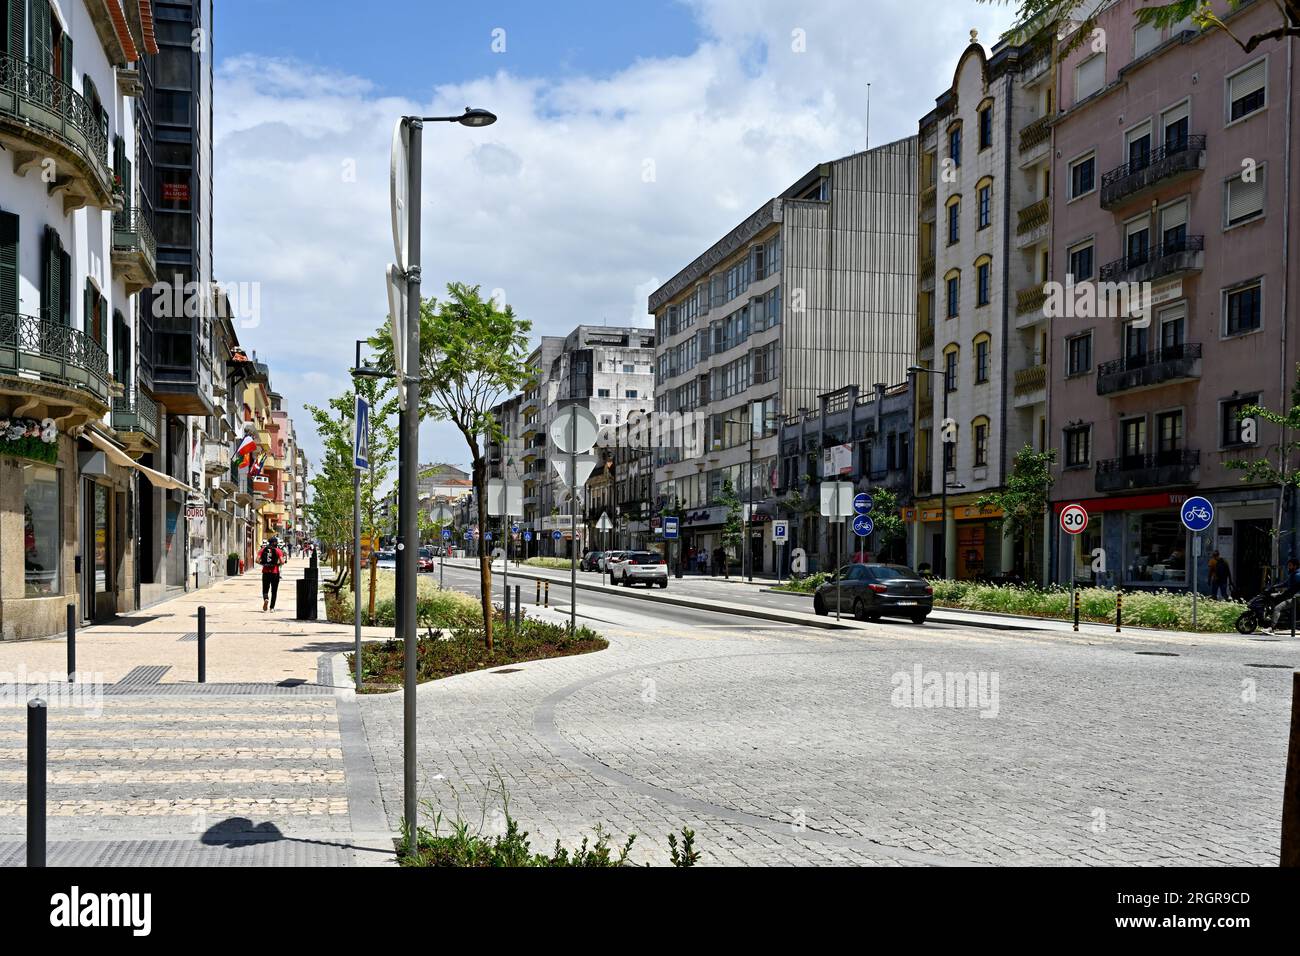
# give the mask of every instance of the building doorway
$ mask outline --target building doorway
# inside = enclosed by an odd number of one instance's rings
[[[1244,519],[1235,521],[1233,525],[1233,548],[1235,567],[1230,566],[1236,586],[1242,598],[1247,600],[1262,591],[1271,559],[1271,535],[1272,523],[1270,519]]]

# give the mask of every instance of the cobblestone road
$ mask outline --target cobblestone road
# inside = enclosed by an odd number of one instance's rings
[[[461,676],[420,689],[421,791],[430,812],[468,819],[490,832],[502,824],[498,786],[509,792],[510,813],[532,832],[534,848],[578,840],[598,823],[614,834],[638,833],[638,860],[665,862],[665,834],[689,824],[710,863],[1001,864],[1275,864],[1292,667],[1300,658],[1293,643],[1203,636],[1137,635],[1103,639],[1050,633],[885,624],[851,636],[651,607],[600,595],[580,599],[585,615],[613,641],[607,652]],[[400,696],[360,701],[391,824],[401,815]],[[959,682],[943,683],[948,673],[974,676],[968,700],[955,699]],[[901,696],[916,685],[915,706]]]

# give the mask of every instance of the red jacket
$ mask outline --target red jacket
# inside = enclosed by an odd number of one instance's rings
[[[262,565],[262,572],[265,574],[280,574],[280,566],[285,562],[285,555],[282,549],[274,548],[276,559],[275,565]],[[267,550],[271,546],[263,545],[263,551]],[[259,552],[259,565],[261,562],[261,552]]]

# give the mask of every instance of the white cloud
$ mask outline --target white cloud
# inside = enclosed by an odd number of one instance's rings
[[[383,272],[392,255],[388,207],[388,156],[393,124],[401,114],[452,115],[468,104],[493,109],[501,120],[482,131],[435,123],[425,129],[423,258],[425,295],[456,279],[502,289],[518,313],[534,322],[534,333],[563,334],[580,322],[645,322],[646,295],[754,209],[820,161],[860,149],[864,141],[865,87],[872,82],[872,143],[908,136],[947,83],[973,26],[990,45],[1011,17],[1006,8],[952,0],[803,4],[795,13],[781,0],[690,0],[706,38],[688,57],[641,58],[615,74],[553,80],[503,71],[436,87],[432,103],[381,96],[368,80],[294,62],[235,56],[219,64],[216,89],[216,266],[219,280],[261,282],[262,325],[241,335],[271,365],[274,382],[295,415],[300,441],[314,459],[320,449],[301,406],[345,389],[356,340],[374,330],[386,313]],[[463,442],[447,426],[425,425],[420,459],[467,460]],[[795,29],[804,31],[804,53],[791,49]]]

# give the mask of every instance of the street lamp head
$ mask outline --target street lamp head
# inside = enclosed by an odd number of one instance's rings
[[[483,109],[472,108],[466,107],[465,112],[457,119],[461,124],[470,127],[483,127],[491,125],[496,122],[497,118],[495,114]]]

